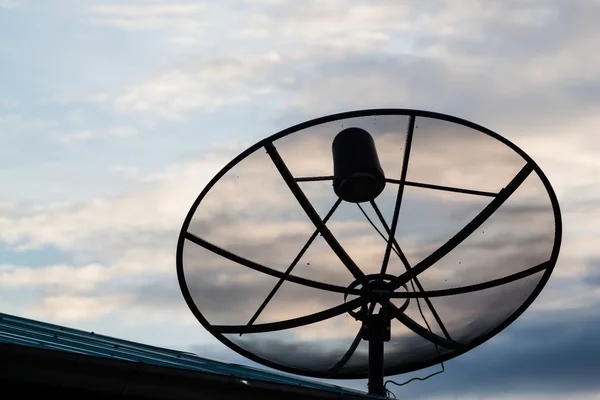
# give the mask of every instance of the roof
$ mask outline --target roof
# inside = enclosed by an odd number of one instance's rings
[[[126,366],[140,364],[168,368],[164,371],[192,371],[206,374],[233,377],[245,384],[252,382],[264,382],[289,387],[301,388],[338,394],[346,398],[350,397],[365,398],[370,397],[363,392],[323,383],[278,374],[251,367],[217,361],[200,357],[194,354],[147,345],[74,329],[15,316],[0,313],[0,346],[14,346],[68,354],[71,358],[76,355],[81,355],[87,358],[120,360]]]

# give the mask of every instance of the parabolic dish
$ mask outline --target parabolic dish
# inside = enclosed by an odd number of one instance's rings
[[[385,375],[404,373],[427,367],[461,354],[481,344],[508,326],[533,302],[549,278],[558,258],[562,228],[558,201],[546,176],[528,155],[502,136],[468,121],[437,113],[400,109],[379,109],[342,113],[302,123],[260,141],[236,157],[213,178],[194,203],[181,230],[177,251],[177,269],[180,285],[187,304],[204,327],[227,346],[250,359],[276,369],[312,377],[365,378],[368,372],[368,342],[360,339],[361,322],[376,293],[387,293],[391,303],[391,336],[384,346]],[[332,141],[339,132],[350,127],[362,128],[372,135],[386,180],[384,191],[372,202],[354,203],[339,200],[332,187]]]

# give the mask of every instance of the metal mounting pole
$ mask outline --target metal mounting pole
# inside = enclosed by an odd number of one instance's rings
[[[369,344],[368,384],[368,388],[369,394],[380,396],[385,396],[384,377],[384,342],[389,341],[390,331],[390,322],[386,315],[385,310],[383,309],[377,314],[373,314],[369,316],[363,327],[363,339],[368,340]]]

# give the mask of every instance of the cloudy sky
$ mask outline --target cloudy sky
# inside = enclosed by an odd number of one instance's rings
[[[597,0],[286,1],[282,0],[196,1],[0,0],[0,182],[0,311],[240,363],[248,363],[211,337],[192,316],[180,293],[175,270],[175,245],[186,213],[204,186],[230,159],[260,139],[296,123],[329,113],[366,108],[389,107],[425,109],[455,115],[486,126],[514,142],[535,160],[550,179],[561,204],[564,226],[562,252],[552,278],[534,305],[503,333],[466,355],[446,363],[445,374],[394,390],[398,397],[442,399],[600,399],[600,346],[596,340],[600,331],[600,188],[600,141],[596,129],[600,124],[600,28],[597,23],[600,4]],[[303,245],[313,228],[289,208],[289,196],[262,151],[237,169],[198,210],[198,221],[189,229],[257,261],[284,270],[291,251]],[[415,141],[415,181],[439,178],[436,168],[446,171],[446,182],[480,190],[499,190],[522,168],[501,146],[489,148],[466,135],[448,135],[445,140],[423,136],[420,154]],[[494,225],[493,246],[481,238],[456,251],[464,259],[494,258],[503,266],[506,260],[524,260],[520,269],[545,261],[547,234],[553,234],[544,195],[534,181],[523,186],[522,201],[505,210],[507,218]],[[402,207],[407,216],[402,237],[415,262],[425,250],[448,239],[464,219],[487,204],[416,193]],[[314,130],[300,140],[277,144],[290,169],[300,175],[327,172],[326,154],[316,154],[331,137]],[[218,288],[217,279],[225,280],[244,301],[257,301],[271,283],[240,273],[219,274],[225,267],[217,261],[204,263],[205,280],[193,280],[198,297]],[[378,236],[367,236],[354,224],[353,209],[333,220],[339,236],[364,266],[381,255],[370,252]],[[296,317],[290,313],[331,307],[336,301],[289,289],[280,295],[281,304],[302,297],[302,307],[265,308],[264,320]],[[384,168],[398,166],[402,138],[389,135],[406,130],[400,120],[382,124],[376,135]],[[255,311],[225,300],[206,305],[206,315],[247,318]],[[459,283],[478,276],[470,266],[424,275],[422,283],[441,284],[461,272]],[[305,190],[323,203],[316,206],[323,216],[332,204],[319,185]],[[448,303],[446,313],[459,322],[471,302]],[[348,285],[353,279],[324,268],[318,272],[338,285]],[[324,340],[342,339],[327,327],[304,334]],[[314,263],[333,264],[322,246],[310,254]],[[399,381],[436,371],[435,367],[394,378]],[[461,158],[447,148],[463,148],[469,144],[471,150]],[[435,135],[436,125],[423,123],[419,129]],[[365,389],[365,382],[342,381],[337,383]],[[255,191],[257,173],[261,173],[261,191]],[[414,232],[434,232],[425,240]],[[488,267],[488,279],[499,270]],[[444,210],[447,220],[433,213]]]

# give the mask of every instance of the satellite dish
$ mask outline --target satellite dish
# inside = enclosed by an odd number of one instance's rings
[[[377,109],[342,113],[311,120],[261,140],[228,163],[206,186],[190,209],[182,228],[177,247],[177,272],[182,293],[193,314],[208,331],[231,349],[258,363],[287,372],[319,378],[348,379],[369,378],[369,393],[384,395],[383,377],[425,368],[467,352],[502,331],[530,306],[550,277],[558,257],[563,228],[557,198],[543,171],[527,154],[505,138],[479,125],[444,114],[409,109]]]

